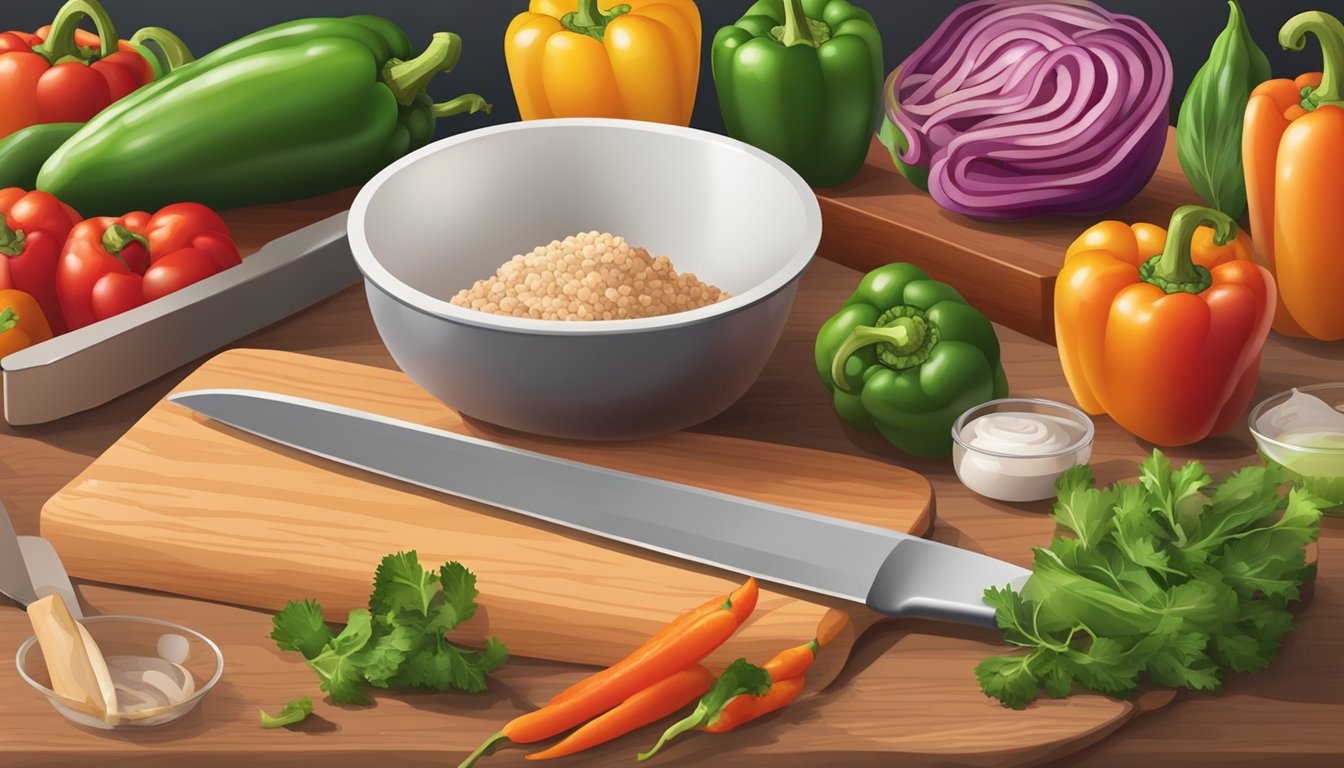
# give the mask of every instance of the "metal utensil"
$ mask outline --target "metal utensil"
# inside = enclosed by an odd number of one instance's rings
[[[5,507],[0,503],[0,593],[26,608],[31,603],[50,594],[60,594],[72,615],[77,619],[82,618],[82,611],[67,573],[58,555],[50,543],[41,537],[16,535]]]
[[[4,418],[15,426],[43,423],[96,407],[242,337],[274,323],[360,281],[360,273],[355,266],[345,234],[347,213],[343,212],[270,242],[238,265],[147,304],[3,357]]]
[[[994,627],[994,611],[981,600],[985,588],[1024,581],[1030,572],[986,556],[901,533],[558,458],[330,404],[258,391],[219,389],[177,393],[168,399],[220,422],[280,444],[364,470],[663,553],[748,574],[782,584],[861,603],[891,616],[922,616]]]

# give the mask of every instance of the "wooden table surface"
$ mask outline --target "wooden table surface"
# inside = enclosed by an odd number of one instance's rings
[[[503,723],[522,707],[578,677],[577,669],[523,660],[512,662],[499,676],[500,691],[467,702],[420,695],[383,697],[374,709],[344,712],[318,700],[318,715],[296,732],[257,732],[254,744],[208,746],[210,722],[195,713],[174,726],[146,733],[97,735],[68,725],[17,680],[11,649],[28,631],[19,611],[0,606],[0,692],[31,697],[20,716],[0,724],[0,766],[95,764],[226,766],[247,760],[257,765],[455,764],[460,755],[443,747],[445,732],[462,727],[485,734],[485,722]],[[1044,765],[1127,768],[1134,765],[1340,766],[1344,756],[1344,519],[1327,519],[1323,524],[1316,588],[1280,658],[1264,674],[1231,677],[1221,695],[1182,695],[1173,705],[1141,716],[1078,755],[1052,755]],[[859,273],[819,260],[806,274],[786,333],[758,384],[730,411],[700,427],[701,431],[871,456],[909,465],[929,477],[937,493],[936,539],[1027,565],[1031,547],[1049,541],[1048,504],[1004,505],[976,497],[959,485],[947,461],[910,461],[879,440],[842,429],[811,366],[814,331],[851,291]],[[743,734],[732,752],[690,743],[666,764],[826,765],[827,748],[855,729],[900,728],[881,717],[883,670],[898,666],[898,641],[919,630],[891,622],[867,634],[837,684],[753,731]],[[42,427],[0,428],[0,494],[21,534],[37,533],[40,507],[187,373],[185,368],[99,409]],[[386,367],[393,366],[369,318],[361,289],[351,289],[237,345],[289,350]],[[1344,379],[1344,346],[1273,338],[1266,350],[1258,397],[1303,384]],[[81,598],[97,612],[122,612],[171,618],[192,626],[207,626],[241,612],[239,608],[96,585],[80,585]],[[1071,400],[1053,347],[1000,327],[1006,368],[1014,394]],[[1101,482],[1134,477],[1136,464],[1150,449],[1100,417],[1093,462]],[[1244,426],[1193,448],[1169,452],[1175,459],[1200,458],[1216,473],[1252,462],[1253,444]],[[241,688],[280,656],[262,640],[252,655],[231,660],[232,676],[221,685]],[[629,765],[629,750],[599,750],[580,765]],[[325,737],[342,742],[342,759],[310,754],[314,742]],[[890,765],[892,755],[858,755],[849,765]],[[492,758],[491,765],[522,765],[515,751]],[[218,695],[221,708],[242,708],[239,696]],[[977,543],[990,533],[997,544],[987,548]]]

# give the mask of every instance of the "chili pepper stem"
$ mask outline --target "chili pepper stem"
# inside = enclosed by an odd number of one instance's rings
[[[119,43],[115,27],[110,15],[97,0],[70,0],[57,11],[46,40],[43,44],[32,49],[54,64],[66,60],[89,61],[75,41],[77,27],[86,17],[93,19],[100,42],[100,49],[96,58],[105,58],[117,52]]]
[[[1148,262],[1140,272],[1145,281],[1159,286],[1168,293],[1182,292],[1201,293],[1211,285],[1212,277],[1208,270],[1195,264],[1191,252],[1191,246],[1194,233],[1199,226],[1207,224],[1215,228],[1214,242],[1218,245],[1224,245],[1236,238],[1238,230],[1235,221],[1225,214],[1215,210],[1198,206],[1184,206],[1174,211],[1169,227],[1165,247],[1161,254]]]
[[[660,751],[663,746],[672,739],[698,726],[703,722],[706,713],[703,704],[689,715],[668,728],[659,739],[653,748],[637,756],[638,761],[643,762],[651,758]]]
[[[0,213],[0,255],[8,257],[16,257],[23,253],[25,248],[26,234],[21,230],[16,231],[9,226],[7,218]]]
[[[431,108],[431,113],[437,118],[449,117],[464,114],[474,114],[478,112],[483,112],[490,114],[493,106],[478,94],[466,94],[445,102],[435,103]]]
[[[382,79],[402,106],[410,106],[419,95],[426,92],[430,81],[439,73],[450,71],[457,65],[462,53],[461,37],[453,33],[439,32],[434,34],[427,48],[418,56],[408,61],[392,60],[385,67]]]
[[[7,307],[2,311],[0,311],[0,333],[7,332],[14,329],[21,320],[13,307]]]
[[[509,740],[507,735],[502,731],[492,736],[468,756],[463,762],[459,764],[458,768],[471,768],[482,758],[493,754],[501,745]]]
[[[1303,91],[1302,107],[1310,111],[1327,104],[1344,107],[1344,24],[1331,15],[1318,11],[1307,11],[1291,18],[1280,30],[1279,41],[1285,50],[1300,51],[1305,48],[1307,33],[1315,34],[1322,48],[1324,58],[1321,83],[1318,87]]]
[[[168,71],[175,70],[188,63],[195,61],[195,57],[186,45],[177,35],[162,27],[146,27],[137,31],[130,41],[133,45],[144,47],[146,43],[154,43],[162,53]]]

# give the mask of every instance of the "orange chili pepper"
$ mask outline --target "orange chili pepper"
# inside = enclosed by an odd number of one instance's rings
[[[631,663],[673,634],[681,631],[690,623],[709,613],[726,607],[739,617],[739,625],[754,611],[760,593],[755,579],[750,579],[733,592],[712,598],[696,608],[683,614],[653,635],[642,645],[617,664],[580,680],[550,699],[548,704],[557,704],[609,677],[623,665]]]
[[[604,743],[670,715],[706,693],[714,682],[715,676],[704,666],[697,664],[673,675],[637,693],[615,708],[592,720],[550,748],[525,756],[529,760],[542,760],[570,755]]]
[[[769,692],[762,696],[740,695],[731,700],[724,708],[718,719],[702,730],[711,733],[724,733],[785,706],[795,700],[802,690],[805,682],[804,675],[814,661],[819,645],[814,641],[781,652],[763,666],[773,682]]]
[[[1344,210],[1344,175],[1340,171],[1340,158],[1344,148],[1344,25],[1325,13],[1314,11],[1296,15],[1281,29],[1279,39],[1285,49],[1302,50],[1308,32],[1316,34],[1324,50],[1324,72],[1302,75],[1295,80],[1277,79],[1264,82],[1252,92],[1244,119],[1243,152],[1250,220],[1258,258],[1274,273],[1278,287],[1278,305],[1273,328],[1286,335],[1331,340],[1344,339],[1344,303],[1338,298],[1344,290],[1344,259],[1339,258],[1340,212]]]
[[[1069,250],[1055,287],[1055,320],[1058,348],[1066,379],[1078,403],[1091,414],[1108,413],[1120,426],[1143,439],[1161,446],[1188,445],[1231,427],[1243,414],[1253,395],[1263,345],[1273,317],[1274,280],[1267,270],[1253,263],[1250,241],[1224,213],[1189,205],[1173,213],[1170,234],[1155,226],[1104,222],[1084,232]],[[1216,231],[1197,225],[1215,223]]]
[[[724,604],[717,610],[698,616],[652,646],[643,646],[607,671],[596,673],[599,679],[570,696],[512,720],[465,759],[458,768],[468,768],[506,742],[531,743],[557,735],[617,706],[637,693],[702,660],[730,637],[750,613],[748,608],[755,606],[758,589],[754,579],[749,579],[740,590],[744,597],[742,604]]]

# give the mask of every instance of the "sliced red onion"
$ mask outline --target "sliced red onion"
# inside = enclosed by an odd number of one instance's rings
[[[908,147],[900,161],[929,169],[929,192],[942,207],[977,218],[1012,220],[1056,214],[1093,215],[1110,211],[1136,196],[1155,173],[1165,145],[1173,74],[1169,54],[1150,27],[1132,16],[1111,14],[1088,0],[983,0],[959,7],[888,79],[885,99],[888,116],[905,136]]]

